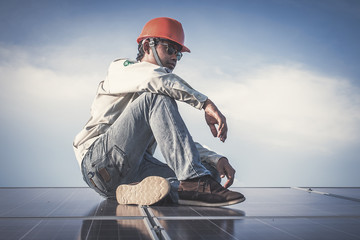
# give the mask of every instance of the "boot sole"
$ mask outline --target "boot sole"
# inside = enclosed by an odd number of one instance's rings
[[[185,200],[183,200],[179,199],[178,202],[180,205],[201,206],[208,207],[215,207],[226,206],[235,204],[243,202],[246,198],[245,197],[243,198],[237,199],[225,202],[217,203],[211,203],[199,201]]]
[[[119,204],[125,204],[146,205],[152,205],[158,202],[168,195],[170,191],[170,183],[164,178],[156,176],[151,176],[144,179],[138,184],[126,184],[118,186],[116,190],[116,199]]]

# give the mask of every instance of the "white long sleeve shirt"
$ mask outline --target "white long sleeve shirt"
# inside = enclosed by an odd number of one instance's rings
[[[202,109],[204,103],[207,99],[207,96],[195,90],[186,82],[178,76],[172,73],[167,72],[167,69],[147,62],[136,62],[125,59],[120,59],[111,63],[105,80],[100,82],[96,95],[91,108],[91,117],[85,126],[75,138],[73,144],[76,157],[80,165],[84,156],[90,147],[115,121],[121,114],[125,108],[143,92],[148,92],[166,95],[176,100],[184,102],[200,110]],[[201,160],[215,165],[222,156],[212,151],[198,143],[195,143],[200,155]],[[157,144],[155,143],[149,147],[148,151],[154,153]]]

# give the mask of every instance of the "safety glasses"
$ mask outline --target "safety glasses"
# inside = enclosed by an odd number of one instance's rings
[[[179,62],[183,55],[178,49],[177,51],[177,48],[173,45],[168,43],[162,42],[160,42],[158,43],[164,46],[166,46],[166,50],[169,55],[171,55],[175,54],[177,58],[177,59]]]

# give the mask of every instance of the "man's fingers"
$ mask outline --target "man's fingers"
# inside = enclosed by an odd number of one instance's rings
[[[218,137],[219,137],[223,134],[224,124],[222,123],[220,123],[218,129]]]
[[[223,132],[218,134],[218,138],[220,138],[220,140],[224,142],[226,140],[227,136],[226,132]]]
[[[224,185],[224,188],[226,188],[230,187],[233,183],[234,180],[231,178],[229,179],[228,177],[228,179]]]
[[[214,137],[217,137],[218,133],[218,132],[214,124],[210,125],[209,126],[211,131]]]
[[[226,140],[227,136],[227,128],[226,124],[221,124],[223,125],[219,126],[218,138],[220,138],[220,140],[224,142]]]
[[[227,175],[226,174],[223,169],[220,169],[219,172],[220,177],[223,178]]]
[[[229,165],[225,166],[226,170],[225,169],[227,179],[228,179],[225,184],[224,187],[226,188],[230,187],[233,183],[234,182],[235,170]]]
[[[230,164],[227,159],[228,158],[223,157],[219,159],[217,164],[216,167],[222,179],[223,178],[226,176],[227,179],[224,185],[225,189],[226,188],[230,187],[233,183],[235,178],[235,170]]]
[[[227,179],[228,179],[225,184],[224,187],[227,188],[231,186],[233,184],[234,180],[234,175],[227,174]]]
[[[220,112],[213,102],[212,103],[210,99],[208,99],[204,105],[205,113],[205,119],[210,128],[212,133],[214,137],[218,137],[223,143],[226,140],[227,136],[227,128],[226,119],[224,115]]]
[[[222,141],[224,142],[227,138],[227,132],[225,132],[221,137]]]

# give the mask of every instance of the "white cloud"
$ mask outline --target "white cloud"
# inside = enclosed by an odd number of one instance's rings
[[[0,85],[4,91],[0,97],[1,101],[0,106],[7,111],[16,112],[29,116],[36,110],[41,110],[53,108],[51,111],[58,112],[68,109],[69,112],[77,112],[71,110],[80,104],[85,104],[85,101],[91,101],[94,95],[97,83],[103,79],[106,70],[99,67],[99,60],[87,56],[72,54],[75,51],[72,45],[67,48],[59,49],[54,48],[52,51],[44,52],[44,49],[39,49],[36,56],[32,51],[13,46],[0,46],[0,57],[1,61],[0,68],[0,75],[3,76],[0,81]],[[80,68],[85,68],[86,65],[87,72]]]
[[[192,69],[188,71],[182,70],[186,77],[194,81],[194,85],[199,86],[203,92],[213,99],[226,116],[232,127],[232,133],[247,141],[267,146],[295,151],[314,151],[326,153],[336,151],[339,147],[359,142],[360,124],[360,90],[345,79],[340,79],[322,75],[308,70],[301,66],[294,65],[268,65],[247,70],[245,74],[238,74],[234,76],[230,76],[218,67],[211,69]],[[206,71],[207,78],[201,77],[201,71]]]

